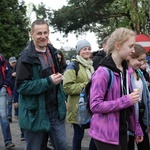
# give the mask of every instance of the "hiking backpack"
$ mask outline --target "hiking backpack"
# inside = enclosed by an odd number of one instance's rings
[[[85,128],[89,128],[90,122],[92,115],[92,113],[90,109],[90,89],[92,82],[92,78],[86,85],[83,89],[80,94],[80,98],[78,104],[78,124],[83,127]],[[104,99],[104,101],[106,96],[108,92],[108,91],[111,87],[113,83],[114,77],[114,76],[113,72],[109,69],[105,67],[105,68],[107,71],[109,75],[109,79],[107,87],[107,90],[105,94]]]

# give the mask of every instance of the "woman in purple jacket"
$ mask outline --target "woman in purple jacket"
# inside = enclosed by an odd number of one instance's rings
[[[139,95],[137,92],[133,92],[133,90],[131,86],[131,82],[130,77],[133,71],[132,68],[128,68],[126,60],[130,59],[132,54],[136,51],[134,50],[135,38],[135,33],[131,30],[124,28],[117,28],[111,35],[108,41],[107,45],[107,49],[108,55],[101,62],[100,67],[96,71],[92,77],[92,83],[90,93],[90,108],[93,113],[89,133],[89,135],[93,138],[98,150],[127,150],[127,131],[130,130],[134,133],[136,142],[141,142],[143,139],[143,133],[139,124],[136,116],[134,110],[133,104],[138,102]],[[107,92],[107,87],[109,79],[109,75],[105,67],[109,68],[113,73],[113,84]]]

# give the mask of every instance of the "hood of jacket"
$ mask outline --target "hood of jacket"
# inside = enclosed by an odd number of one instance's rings
[[[108,68],[114,72],[118,73],[119,75],[121,71],[116,67],[116,65],[111,56],[111,54],[109,55],[105,57],[103,57],[105,58],[101,61],[100,66],[104,66]],[[128,68],[127,62],[124,60],[122,63],[122,67],[123,65],[124,72],[127,72],[125,70],[129,69]]]

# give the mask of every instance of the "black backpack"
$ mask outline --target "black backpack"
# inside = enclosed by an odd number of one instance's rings
[[[83,89],[80,94],[81,95],[83,96],[84,94],[84,100],[81,104],[81,102],[78,103],[78,124],[83,127],[85,128],[89,128],[91,118],[92,114],[91,110],[90,109],[90,89],[92,82],[92,80],[90,80]],[[105,98],[107,94],[109,89],[110,89],[113,83],[114,77],[114,76],[113,72],[109,69],[105,67],[108,72],[109,76],[109,82],[108,80],[107,90],[105,94]]]

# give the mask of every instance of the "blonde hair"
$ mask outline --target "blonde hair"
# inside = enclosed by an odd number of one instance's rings
[[[115,44],[117,41],[119,45],[121,45],[127,41],[131,36],[136,36],[135,32],[133,30],[121,27],[122,28],[117,28],[110,36],[108,40],[106,48],[107,50],[107,54],[113,53],[112,52],[114,49],[115,51]]]

